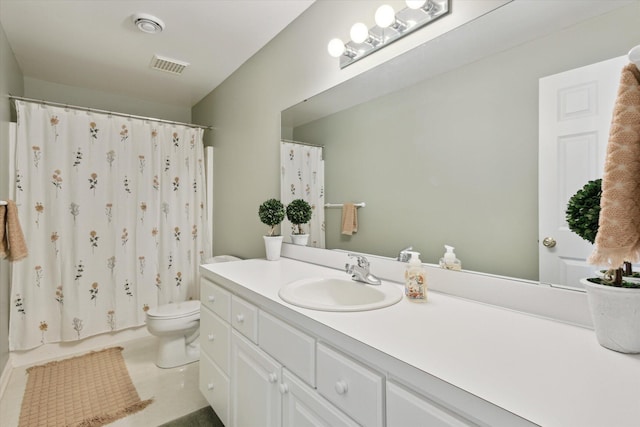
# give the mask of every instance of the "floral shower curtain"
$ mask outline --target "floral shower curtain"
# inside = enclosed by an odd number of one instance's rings
[[[282,141],[281,148],[281,201],[285,206],[295,199],[302,199],[308,202],[312,208],[312,217],[310,223],[302,228],[310,234],[308,246],[325,248],[324,197],[324,162],[322,158],[322,147],[305,145],[296,143]],[[287,242],[294,226],[285,218],[282,225],[282,232]]]
[[[207,225],[202,129],[48,106],[16,100],[18,116],[15,169],[16,203],[29,251],[28,258],[13,265],[11,291],[10,350],[29,349],[48,342],[71,341],[106,332],[144,325],[146,310],[161,304],[198,298],[197,268],[210,254]]]

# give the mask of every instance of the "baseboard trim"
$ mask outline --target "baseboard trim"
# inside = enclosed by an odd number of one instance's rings
[[[116,332],[102,334],[86,338],[80,341],[53,343],[45,344],[30,350],[10,352],[9,363],[11,363],[13,368],[43,363],[54,360],[75,355],[89,351],[119,344],[131,340],[143,338],[151,336],[145,325]]]
[[[3,397],[6,389],[8,385],[13,368],[13,366],[10,358],[9,358],[2,371],[0,375],[0,401]]]

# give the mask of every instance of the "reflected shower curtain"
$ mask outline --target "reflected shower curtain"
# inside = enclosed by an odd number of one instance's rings
[[[106,332],[144,325],[146,310],[159,304],[198,298],[197,272],[199,264],[211,254],[207,230],[202,129],[41,105],[29,102],[15,101],[18,114],[15,174],[16,201],[29,252],[27,259],[12,265],[10,322],[10,350],[29,349],[48,342],[71,341]]]
[[[312,208],[312,218],[308,225],[303,226],[304,231],[310,234],[308,246],[325,248],[324,199],[324,162],[322,158],[322,147],[310,146],[282,141],[281,146],[281,201],[285,206],[295,199],[302,199],[308,202]],[[293,229],[293,225],[285,218],[282,225],[282,233],[285,237],[285,241],[290,241],[289,236]]]

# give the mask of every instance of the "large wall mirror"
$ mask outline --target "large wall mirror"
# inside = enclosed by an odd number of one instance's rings
[[[640,1],[544,1],[516,0],[323,93],[282,112],[282,138],[324,145],[326,203],[366,202],[366,207],[358,211],[359,231],[351,237],[340,234],[341,210],[328,208],[325,212],[326,248],[344,249],[395,257],[400,249],[412,245],[424,262],[437,263],[447,244],[455,247],[464,269],[536,281],[539,277],[538,186],[538,88],[539,78],[626,54],[631,47],[640,43]]]

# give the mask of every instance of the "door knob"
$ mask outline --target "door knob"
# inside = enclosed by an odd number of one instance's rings
[[[555,239],[551,237],[545,237],[542,242],[544,246],[548,248],[552,248],[556,246],[556,242],[557,243]]]

